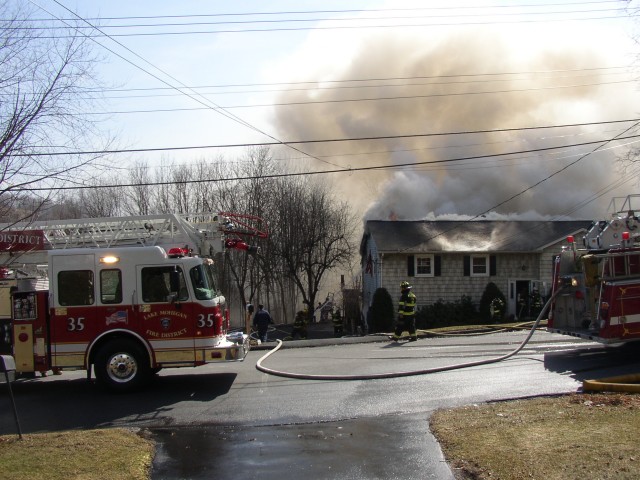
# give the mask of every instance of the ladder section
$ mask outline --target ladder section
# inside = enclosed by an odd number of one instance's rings
[[[166,214],[140,216],[94,218],[35,222],[0,227],[0,231],[4,227],[16,231],[42,230],[44,237],[45,249],[92,248],[106,248],[128,246],[189,246],[195,253],[207,255],[219,252],[223,249],[221,228],[216,215],[204,214],[187,215]]]

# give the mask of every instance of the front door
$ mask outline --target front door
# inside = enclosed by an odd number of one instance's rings
[[[544,298],[541,296],[542,292],[542,286],[540,281],[526,279],[528,280],[509,280],[509,290],[507,310],[507,314],[517,320],[531,320],[536,319],[543,305]]]

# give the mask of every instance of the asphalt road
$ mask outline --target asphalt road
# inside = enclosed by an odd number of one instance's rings
[[[267,480],[289,474],[304,475],[306,480],[334,478],[371,479],[453,478],[428,427],[428,417],[436,409],[490,401],[578,391],[584,379],[640,372],[640,357],[637,350],[606,347],[568,337],[538,331],[522,352],[502,362],[432,374],[377,380],[337,381],[291,379],[262,373],[254,365],[267,351],[254,351],[241,363],[162,371],[146,391],[123,395],[109,393],[86,381],[85,372],[66,372],[62,375],[14,382],[13,387],[23,433],[45,431],[124,426],[149,429],[159,444],[153,472],[153,479],[256,478]],[[422,339],[417,342],[395,345],[384,341],[300,348],[284,348],[265,360],[265,366],[278,370],[314,375],[404,372],[493,358],[511,351],[526,337],[524,331],[486,336]],[[0,415],[0,434],[16,433],[5,385],[0,388],[5,404]]]

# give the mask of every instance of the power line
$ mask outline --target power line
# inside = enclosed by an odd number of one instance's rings
[[[382,24],[376,25],[319,26],[293,27],[285,27],[265,29],[244,29],[240,30],[228,29],[206,30],[179,32],[120,33],[109,34],[103,33],[99,35],[91,35],[90,38],[114,37],[112,38],[133,37],[181,36],[190,35],[206,35],[240,33],[262,33],[308,31],[348,30],[367,29],[410,28],[465,26],[490,25],[504,24],[549,23],[575,21],[614,20],[620,20],[627,17],[613,16],[604,16],[599,17],[560,19],[522,20],[524,19],[501,21],[474,22],[428,23],[414,24],[416,23],[386,25]],[[47,39],[58,39],[73,38],[69,35],[57,35],[55,36],[41,36],[38,38]],[[633,18],[640,16],[640,14],[629,14],[628,17]]]
[[[536,75],[543,72],[523,72],[519,73],[503,73],[464,75],[400,77],[393,77],[386,79],[371,79],[345,80],[260,84],[253,84],[257,86],[264,86],[289,85],[289,88],[213,92],[199,92],[198,95],[230,95],[252,93],[270,93],[300,91],[358,90],[376,88],[405,88],[450,85],[461,85],[500,82],[529,82],[542,80],[572,79],[608,75],[630,75],[630,72],[616,72],[593,74],[587,73],[583,75],[564,75],[555,77],[531,78],[524,77],[518,78],[473,79],[469,80],[402,83],[369,83],[379,81],[391,82],[395,81],[465,77],[477,77],[515,75]],[[415,95],[392,97],[370,97],[358,99],[347,99],[321,100],[313,102],[282,102],[275,104],[237,105],[226,106],[225,108],[246,108],[272,106],[286,106],[304,104],[316,104],[344,102],[386,100],[413,98],[421,98],[500,93],[509,93],[552,89],[600,86],[634,82],[638,80],[634,77],[628,80],[623,80],[562,85],[493,91],[469,92],[433,94],[420,96]],[[109,89],[100,90],[92,89],[85,90],[87,99],[91,99],[90,93],[100,93],[101,97],[119,100],[135,98],[146,99],[184,96],[184,92],[140,95],[124,95],[102,96],[107,92],[124,93],[128,92],[177,91],[170,87],[147,87],[149,88]],[[198,109],[174,109],[137,110],[102,112],[91,112],[92,115],[101,115],[187,111],[192,111]],[[219,89],[233,87],[230,85],[213,85],[209,86],[192,86],[184,87],[194,92],[209,88]],[[629,67],[602,67],[594,69],[577,70],[575,71],[606,70]],[[307,85],[313,83],[317,86],[297,87],[292,88],[291,85]],[[332,83],[337,85],[329,86],[318,86],[318,83]],[[8,97],[12,94],[0,92],[0,97]],[[343,85],[357,81],[357,85]],[[370,84],[361,84],[365,82]]]
[[[477,218],[505,204],[529,191],[571,167],[596,152],[609,143],[619,140],[640,137],[636,135],[637,136],[621,137],[626,133],[637,127],[640,123],[640,121],[629,127],[619,134],[610,139],[603,142],[589,142],[592,143],[600,143],[600,145],[596,146],[593,150],[583,155],[574,161],[537,182],[505,200],[494,206],[490,209],[472,218],[472,220]]]
[[[165,71],[156,66],[117,40],[105,34],[112,41],[173,81],[179,84],[181,88],[179,88],[167,81],[150,72],[141,66],[110,49],[93,38],[84,34],[76,29],[77,32],[83,35],[140,70],[199,103],[229,119],[261,134],[281,144],[283,143],[274,136],[249,123],[240,117],[226,110],[200,94],[190,89],[183,83]],[[83,22],[91,26],[96,30],[104,34],[101,29],[88,22],[62,4],[57,0],[52,0],[57,4],[76,17]],[[311,158],[316,157],[293,146],[290,145],[287,147]],[[318,161],[332,165],[337,166],[328,161],[316,158]],[[53,14],[47,12],[55,18]]]
[[[345,25],[301,27],[283,27],[263,29],[246,29],[191,31],[181,31],[126,33],[113,33],[108,35],[103,30],[95,29],[101,33],[95,37],[106,36],[114,37],[133,36],[153,36],[228,33],[262,32],[356,28],[422,27],[427,26],[436,26],[542,22],[596,20],[622,18],[618,15],[614,16],[582,17],[566,18],[566,15],[595,14],[605,14],[611,12],[627,12],[625,7],[580,10],[534,11],[523,11],[523,8],[559,6],[567,7],[579,4],[527,5],[513,5],[520,10],[516,12],[497,12],[495,6],[481,6],[477,8],[487,9],[487,13],[459,13],[440,15],[433,15],[434,9],[415,8],[409,9],[385,9],[330,11],[318,11],[318,13],[347,13],[351,12],[368,13],[402,11],[416,11],[429,10],[428,15],[412,15],[407,17],[387,16],[383,18],[377,17],[352,17],[343,18],[339,17],[323,18],[295,18],[252,20],[242,20],[207,22],[195,22],[172,24],[104,25],[103,29],[114,28],[139,28],[212,25],[241,25],[312,22],[361,22],[385,20],[414,20],[426,17],[430,19],[454,19],[455,23],[402,24],[354,25]],[[480,22],[459,20],[466,18],[481,18],[484,17],[494,17],[494,19]],[[522,15],[534,16],[545,15],[545,19],[523,19]],[[514,20],[507,19],[503,21],[495,20],[495,17],[510,17],[517,16]],[[281,14],[308,14],[313,12],[284,12]],[[171,17],[153,17],[156,18],[188,18],[192,16],[173,16]],[[452,7],[440,7],[439,10],[452,10]],[[269,15],[269,13],[255,13],[254,15]],[[37,29],[42,27],[23,27],[27,29]],[[561,15],[558,19],[550,18],[554,15]],[[92,26],[79,28],[96,28]],[[628,17],[635,15],[627,13]]]
[[[226,90],[218,92],[202,92],[203,95],[226,95],[250,93],[270,93],[300,91],[321,91],[345,89],[390,88],[453,85],[461,85],[500,82],[528,82],[542,80],[589,78],[595,76],[632,75],[627,71],[618,72],[588,73],[581,75],[574,75],[550,76],[539,78],[530,78],[526,77],[514,78],[480,79],[449,81],[409,82],[413,80],[433,79],[461,77],[476,77],[538,74],[542,72],[498,73],[488,74],[433,76],[393,77],[384,79],[322,80],[299,82],[287,82],[228,85],[209,85],[189,86],[188,88],[194,90],[235,88],[246,87],[272,87],[281,86],[281,88],[267,88],[247,90]],[[85,94],[98,93],[102,95],[110,93],[122,93],[175,91],[171,87],[133,87],[127,88],[84,89]],[[146,95],[115,95],[105,97],[113,99],[148,98],[180,96],[180,93],[158,93]],[[628,69],[630,67],[604,67],[592,69],[581,69],[575,71],[606,70],[622,68]],[[370,83],[381,81],[392,82],[401,80],[405,83]],[[587,84],[590,86],[606,85],[607,82]],[[340,85],[340,84],[359,82],[355,85]],[[10,94],[0,92],[0,96],[9,96]],[[323,85],[329,83],[338,85],[328,86]],[[93,98],[89,96],[85,98]]]
[[[417,95],[403,95],[357,98],[316,100],[287,102],[283,102],[259,104],[246,104],[219,106],[217,108],[226,109],[251,108],[279,107],[333,104],[363,102],[383,101],[406,100],[484,95],[528,92],[533,91],[539,91],[600,86],[609,85],[617,85],[625,83],[636,83],[637,79],[615,81],[578,84],[528,88],[469,92],[457,92]],[[82,115],[116,115],[133,114],[156,113],[169,113],[198,111],[210,109],[210,106],[200,107],[158,109],[123,110],[99,112],[83,112]]]
[[[577,211],[615,189],[633,180],[635,175],[640,174],[640,166],[632,171],[630,176],[625,177],[621,177],[606,185],[592,195],[571,206],[561,213],[556,215],[543,223],[549,223],[560,220],[564,217],[568,217]],[[533,231],[539,228],[539,227],[536,223],[529,228],[519,234],[515,234],[501,239],[501,243],[502,247],[505,247],[516,242],[521,240],[522,234],[528,231]],[[456,228],[455,227],[449,230],[450,231]],[[511,239],[513,241],[507,241]]]
[[[409,162],[386,165],[351,168],[342,168],[330,170],[272,174],[253,176],[206,179],[177,180],[128,184],[96,185],[79,185],[67,187],[42,187],[26,188],[21,191],[57,191],[77,189],[94,189],[151,186],[196,184],[203,183],[216,183],[227,181],[261,180],[288,177],[318,175],[338,173],[349,173],[367,171],[384,170],[423,165],[452,163],[461,161],[520,155],[529,153],[550,151],[560,149],[590,145],[604,145],[616,141],[640,138],[640,134],[623,137],[619,135],[611,139],[601,140],[565,145],[491,154],[417,162]],[[502,202],[496,207],[504,204],[552,177],[591,154],[595,153],[600,147],[598,147],[532,186]],[[625,132],[638,125],[639,122],[625,130]],[[488,211],[473,217],[477,218]]]
[[[102,25],[102,29],[148,28],[167,27],[177,27],[233,25],[275,24],[284,23],[333,22],[346,22],[376,20],[410,20],[425,18],[434,19],[452,19],[486,17],[504,17],[528,15],[568,15],[588,13],[593,14],[620,12],[627,11],[623,6],[614,8],[571,10],[515,12],[461,13],[438,15],[431,13],[424,15],[398,16],[386,16],[382,18],[378,16],[368,17],[343,17],[315,18],[294,18],[272,19],[213,21],[197,21],[177,23],[160,23],[108,25]],[[49,30],[58,28],[54,26],[37,26],[33,27],[16,27],[16,30]],[[85,27],[79,26],[83,29],[93,29],[92,25]],[[415,12],[424,9],[410,9]],[[387,11],[400,11],[390,9]]]
[[[336,84],[387,81],[435,80],[462,78],[490,77],[524,75],[538,75],[559,74],[579,72],[599,72],[605,70],[611,70],[630,69],[632,65],[625,66],[596,67],[588,68],[565,69],[545,70],[536,70],[513,72],[495,72],[434,75],[384,77],[357,78],[333,80],[314,80],[261,83],[248,83],[220,84],[196,86],[189,86],[193,89],[216,88],[252,87],[290,86],[303,85]],[[88,93],[94,92],[123,92],[138,91],[161,90],[175,90],[170,87],[145,87],[141,88],[121,88],[94,90],[90,89],[84,90]],[[452,82],[453,83],[473,83],[482,82],[485,80],[468,80],[470,81]],[[603,73],[600,75],[618,75],[626,72],[618,73]],[[507,79],[504,81],[512,81],[521,79]],[[529,77],[521,80],[531,80]]]
[[[519,143],[524,140],[509,140],[507,141],[487,141],[476,143],[453,144],[416,148],[398,148],[378,150],[370,150],[355,152],[339,152],[329,155],[316,155],[320,158],[339,158],[367,156],[368,160],[377,155],[387,155],[391,153],[395,154],[409,152],[418,152],[455,149],[508,144],[515,143]],[[406,167],[406,169],[423,171],[444,170],[463,170],[489,168],[493,168],[496,166],[505,166],[504,160],[496,161],[490,164],[478,165],[472,160],[474,162],[473,167],[463,163],[443,168],[438,166],[434,168],[428,166]],[[508,166],[514,166],[520,163],[539,158],[535,155],[529,155],[512,158]],[[188,167],[194,164],[193,162],[173,162],[170,164],[164,165],[155,165],[147,168],[171,168],[184,166]],[[564,152],[560,150],[552,153],[556,158],[549,158],[548,161],[557,161],[579,156],[582,153],[577,153],[564,156],[558,156]],[[548,140],[554,138],[561,138],[578,137],[586,135],[585,133],[572,133],[563,135],[554,135],[550,137],[538,137],[538,140]],[[275,161],[298,161],[308,157],[281,157],[283,158],[271,157]],[[225,159],[225,163],[241,163],[241,160],[229,161]],[[120,170],[130,170],[130,167],[119,167]],[[630,145],[638,141],[633,141],[626,144]],[[611,148],[619,148],[624,145],[619,145]],[[600,133],[607,133],[611,130],[607,130]],[[348,169],[352,167],[348,165],[344,167]],[[571,148],[567,146],[567,151]]]
[[[615,141],[632,138],[638,138],[639,136],[622,137],[622,135],[637,127],[640,123],[639,121],[612,138],[604,141],[594,142],[597,146],[589,152],[581,156],[577,159],[552,173],[535,183],[525,188],[517,193],[482,212],[464,221],[464,223],[476,220],[504,205],[538,186],[583,160],[601,149],[606,145]],[[453,226],[426,239],[427,242],[455,230],[459,228],[458,226]],[[409,246],[401,251],[409,250],[414,247]]]
[[[246,148],[283,145],[288,146],[292,145],[349,142],[428,137],[437,137],[480,134],[515,132],[561,128],[579,127],[639,122],[640,118],[619,120],[542,126],[480,130],[457,131],[434,133],[426,133],[380,136],[376,136],[341,138],[267,142],[190,146],[123,149],[88,151],[76,151],[20,153],[13,154],[14,157],[60,156],[69,155],[86,155],[132,153],[205,149],[220,148]],[[583,144],[573,144],[566,147],[574,146]]]
[[[576,144],[567,146],[557,147],[549,147],[549,149],[563,148],[567,148],[571,146],[586,145],[596,143],[600,143],[604,142],[603,146],[613,141],[625,139],[636,138],[636,136],[622,137],[619,135],[612,139],[604,141],[596,142],[586,142],[582,144]],[[488,157],[494,157],[502,155],[508,155],[520,153],[537,152],[545,150],[547,149],[536,149],[534,150],[508,153],[495,155],[472,157],[466,157],[469,159]],[[572,165],[576,163],[582,159],[598,150],[602,145],[596,148],[591,152],[582,157],[571,164],[565,167],[561,170],[553,174],[552,176],[557,174]],[[370,169],[387,168],[393,168],[398,166],[393,164],[392,166],[370,167],[359,169],[351,169],[347,171],[354,171]],[[280,142],[276,143],[288,146],[292,143],[302,143],[300,142]],[[431,163],[437,163],[435,162],[419,162],[411,165],[417,165]],[[329,171],[323,172],[310,172],[313,173],[333,173]],[[456,159],[452,159],[448,160],[442,160],[441,162],[449,161],[453,161]],[[540,183],[552,177],[550,176],[545,179],[543,179]],[[108,186],[98,187],[101,188],[106,188],[110,186]],[[344,172],[346,170],[342,169],[338,171]],[[537,184],[529,188],[533,188],[539,184]],[[507,202],[511,200],[512,199],[508,199]],[[405,164],[407,166],[411,164]],[[175,183],[174,181],[169,183]],[[184,182],[187,183],[192,183],[190,182]],[[484,91],[480,93],[485,93]],[[488,93],[493,93],[492,91]],[[502,91],[498,93],[503,93]],[[306,155],[303,151],[302,153]],[[401,138],[402,136],[397,137]]]
[[[241,12],[198,14],[164,15],[140,16],[98,17],[86,17],[86,19],[91,21],[112,20],[170,19],[181,18],[195,18],[236,17],[257,16],[261,15],[268,16],[299,14],[328,14],[351,13],[386,12],[395,11],[420,11],[457,10],[468,10],[489,8],[494,9],[529,8],[568,6],[576,5],[581,6],[592,4],[618,4],[619,0],[601,0],[595,1],[576,2],[521,4],[468,5],[463,7],[443,7],[439,6],[400,8],[358,9],[327,10],[293,11],[282,11],[272,12],[268,11],[258,12]],[[24,21],[44,21],[48,19],[37,19],[29,18]],[[63,21],[71,21],[76,19],[63,19]]]

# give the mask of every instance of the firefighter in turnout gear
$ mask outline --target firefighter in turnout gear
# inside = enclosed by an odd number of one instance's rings
[[[307,313],[306,308],[303,312],[303,310],[298,311],[295,318],[291,335],[292,340],[298,337],[301,339],[307,339],[307,324],[306,317]]]
[[[344,332],[343,320],[339,308],[332,312],[332,321],[334,329],[334,338],[338,338],[343,336]]]
[[[411,291],[411,286],[408,281],[403,281],[400,286],[401,288],[401,295],[398,306],[398,319],[392,340],[397,341],[401,338],[402,334],[405,330],[409,332],[409,341],[416,341],[417,339],[415,320],[415,314],[417,298]]]

